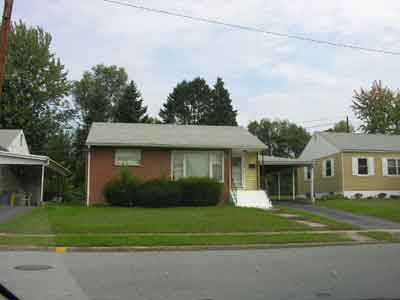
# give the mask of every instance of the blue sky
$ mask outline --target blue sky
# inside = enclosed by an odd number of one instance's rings
[[[399,88],[400,56],[381,55],[324,46],[210,25],[118,6],[98,0],[16,0],[14,5],[13,20],[21,19],[30,25],[40,26],[53,35],[53,49],[69,71],[70,79],[79,79],[84,71],[99,63],[114,64],[126,68],[130,78],[138,84],[151,114],[156,116],[162,104],[177,82],[199,76],[203,77],[212,85],[218,76],[223,78],[239,113],[239,123],[246,126],[248,121],[264,117],[286,119],[302,124],[307,127],[334,121],[347,114],[353,118],[350,106],[353,90],[369,86],[376,79],[393,88]],[[194,1],[172,0],[168,1],[154,0],[120,0],[135,4],[200,16],[272,30],[341,42],[358,44],[363,46],[400,51],[400,1],[348,0],[325,1],[317,0],[246,0],[198,0]],[[305,121],[325,118],[330,120],[309,123]]]

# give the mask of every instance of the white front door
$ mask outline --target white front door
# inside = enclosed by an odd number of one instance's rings
[[[232,187],[237,189],[241,189],[243,187],[242,184],[242,158],[240,157],[232,157]]]

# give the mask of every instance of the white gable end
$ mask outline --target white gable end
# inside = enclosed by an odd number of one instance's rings
[[[9,152],[14,153],[26,155],[30,153],[23,131],[22,131],[17,135],[16,136],[7,149]]]
[[[299,159],[304,160],[312,160],[331,155],[340,152],[340,150],[331,144],[324,138],[316,132],[311,138],[309,142],[306,146],[299,158]]]

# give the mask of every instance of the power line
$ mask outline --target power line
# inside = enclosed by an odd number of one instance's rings
[[[374,48],[364,47],[354,44],[349,44],[325,40],[321,40],[304,36],[266,30],[259,28],[243,25],[225,22],[213,19],[206,17],[201,17],[184,14],[161,9],[158,9],[119,1],[115,0],[102,0],[105,2],[133,8],[138,9],[145,11],[150,12],[171,16],[183,18],[195,21],[228,27],[241,30],[248,31],[256,32],[277,37],[293,39],[308,42],[336,47],[346,48],[354,50],[358,50],[367,52],[399,56],[400,52],[392,51],[384,49],[380,49]]]

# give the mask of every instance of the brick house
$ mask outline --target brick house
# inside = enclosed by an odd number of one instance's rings
[[[117,123],[93,123],[86,142],[88,148],[87,157],[86,183],[87,189],[87,205],[105,202],[103,192],[105,184],[118,175],[122,166],[127,166],[134,176],[143,181],[159,178],[174,180],[184,177],[211,177],[223,183],[224,187],[223,197],[226,202],[230,197],[237,205],[269,208],[270,204],[265,192],[260,189],[260,180],[258,154],[267,147],[257,138],[248,132],[245,128],[230,126],[204,126],[188,125]]]

